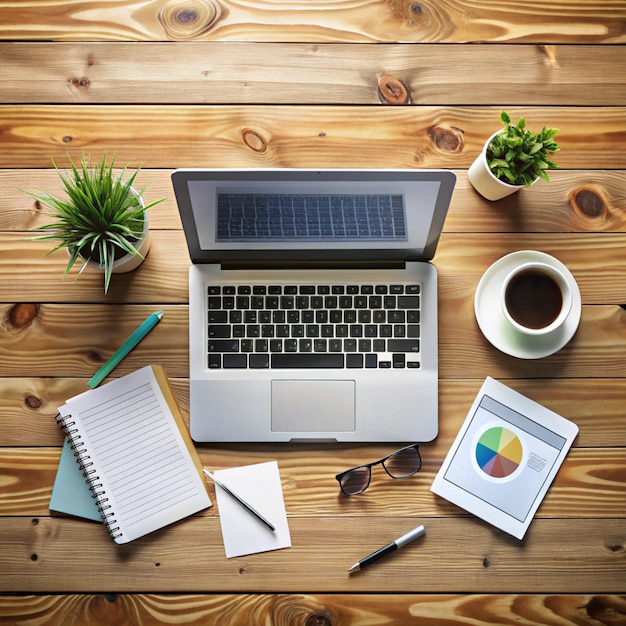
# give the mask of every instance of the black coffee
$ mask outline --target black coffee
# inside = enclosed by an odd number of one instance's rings
[[[558,316],[563,306],[563,299],[560,287],[551,276],[537,269],[528,269],[517,274],[508,284],[505,294],[505,304],[510,315],[518,324],[531,329],[539,329],[544,328],[553,322]]]

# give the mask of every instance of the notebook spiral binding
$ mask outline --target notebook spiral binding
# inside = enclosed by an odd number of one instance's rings
[[[71,416],[64,417],[57,413],[56,420],[62,427],[70,441],[70,447],[83,474],[89,489],[96,500],[98,510],[110,534],[113,539],[122,535],[122,534],[115,518],[115,513],[111,509],[106,493],[93,465],[91,458],[85,448],[77,429],[72,427],[77,423],[71,420]]]

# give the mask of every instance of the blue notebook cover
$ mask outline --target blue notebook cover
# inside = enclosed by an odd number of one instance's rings
[[[100,522],[102,521],[95,498],[93,498],[67,439],[66,439],[63,447],[50,501],[49,509],[55,511]]]

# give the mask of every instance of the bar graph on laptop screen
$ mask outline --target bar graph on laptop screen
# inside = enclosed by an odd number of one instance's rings
[[[216,217],[216,240],[220,242],[237,242],[301,240],[312,241],[407,241],[407,227],[404,200],[402,194],[317,194],[269,193],[218,193]]]

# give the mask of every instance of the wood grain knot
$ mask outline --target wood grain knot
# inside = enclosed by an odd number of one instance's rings
[[[24,402],[27,407],[31,409],[39,409],[42,405],[42,400],[36,396],[32,395],[28,395],[24,400]]]
[[[221,13],[220,5],[208,0],[171,0],[159,11],[158,19],[168,38],[176,40],[183,40],[196,38],[207,32],[217,21]]]
[[[573,189],[569,195],[570,204],[574,210],[583,216],[589,218],[597,218],[607,212],[608,208],[606,203],[599,190],[587,187]]]
[[[624,623],[624,613],[623,600],[618,596],[592,596],[589,600],[585,608],[588,616],[597,623],[610,624],[615,624]]]
[[[88,90],[91,85],[89,78],[85,77],[78,78],[74,77],[69,80],[70,85],[74,88],[80,90]]]
[[[264,153],[267,149],[267,143],[263,137],[257,132],[251,129],[244,129],[242,132],[242,138],[245,144],[255,152]]]
[[[90,363],[101,364],[105,362],[106,358],[96,350],[91,350],[93,351],[88,351],[86,355],[87,358]]]
[[[15,330],[22,330],[28,327],[38,315],[40,306],[38,304],[28,303],[16,303],[9,311],[7,317],[8,324]]]
[[[410,92],[404,82],[397,78],[387,75],[379,76],[378,83],[378,94],[381,102],[394,105],[407,104],[410,102]]]
[[[460,129],[453,127],[434,126],[430,128],[428,132],[433,143],[439,151],[449,153],[461,153],[465,144],[464,132]]]
[[[305,622],[305,626],[332,626],[331,620],[326,616],[318,614],[315,614],[308,616]]]

